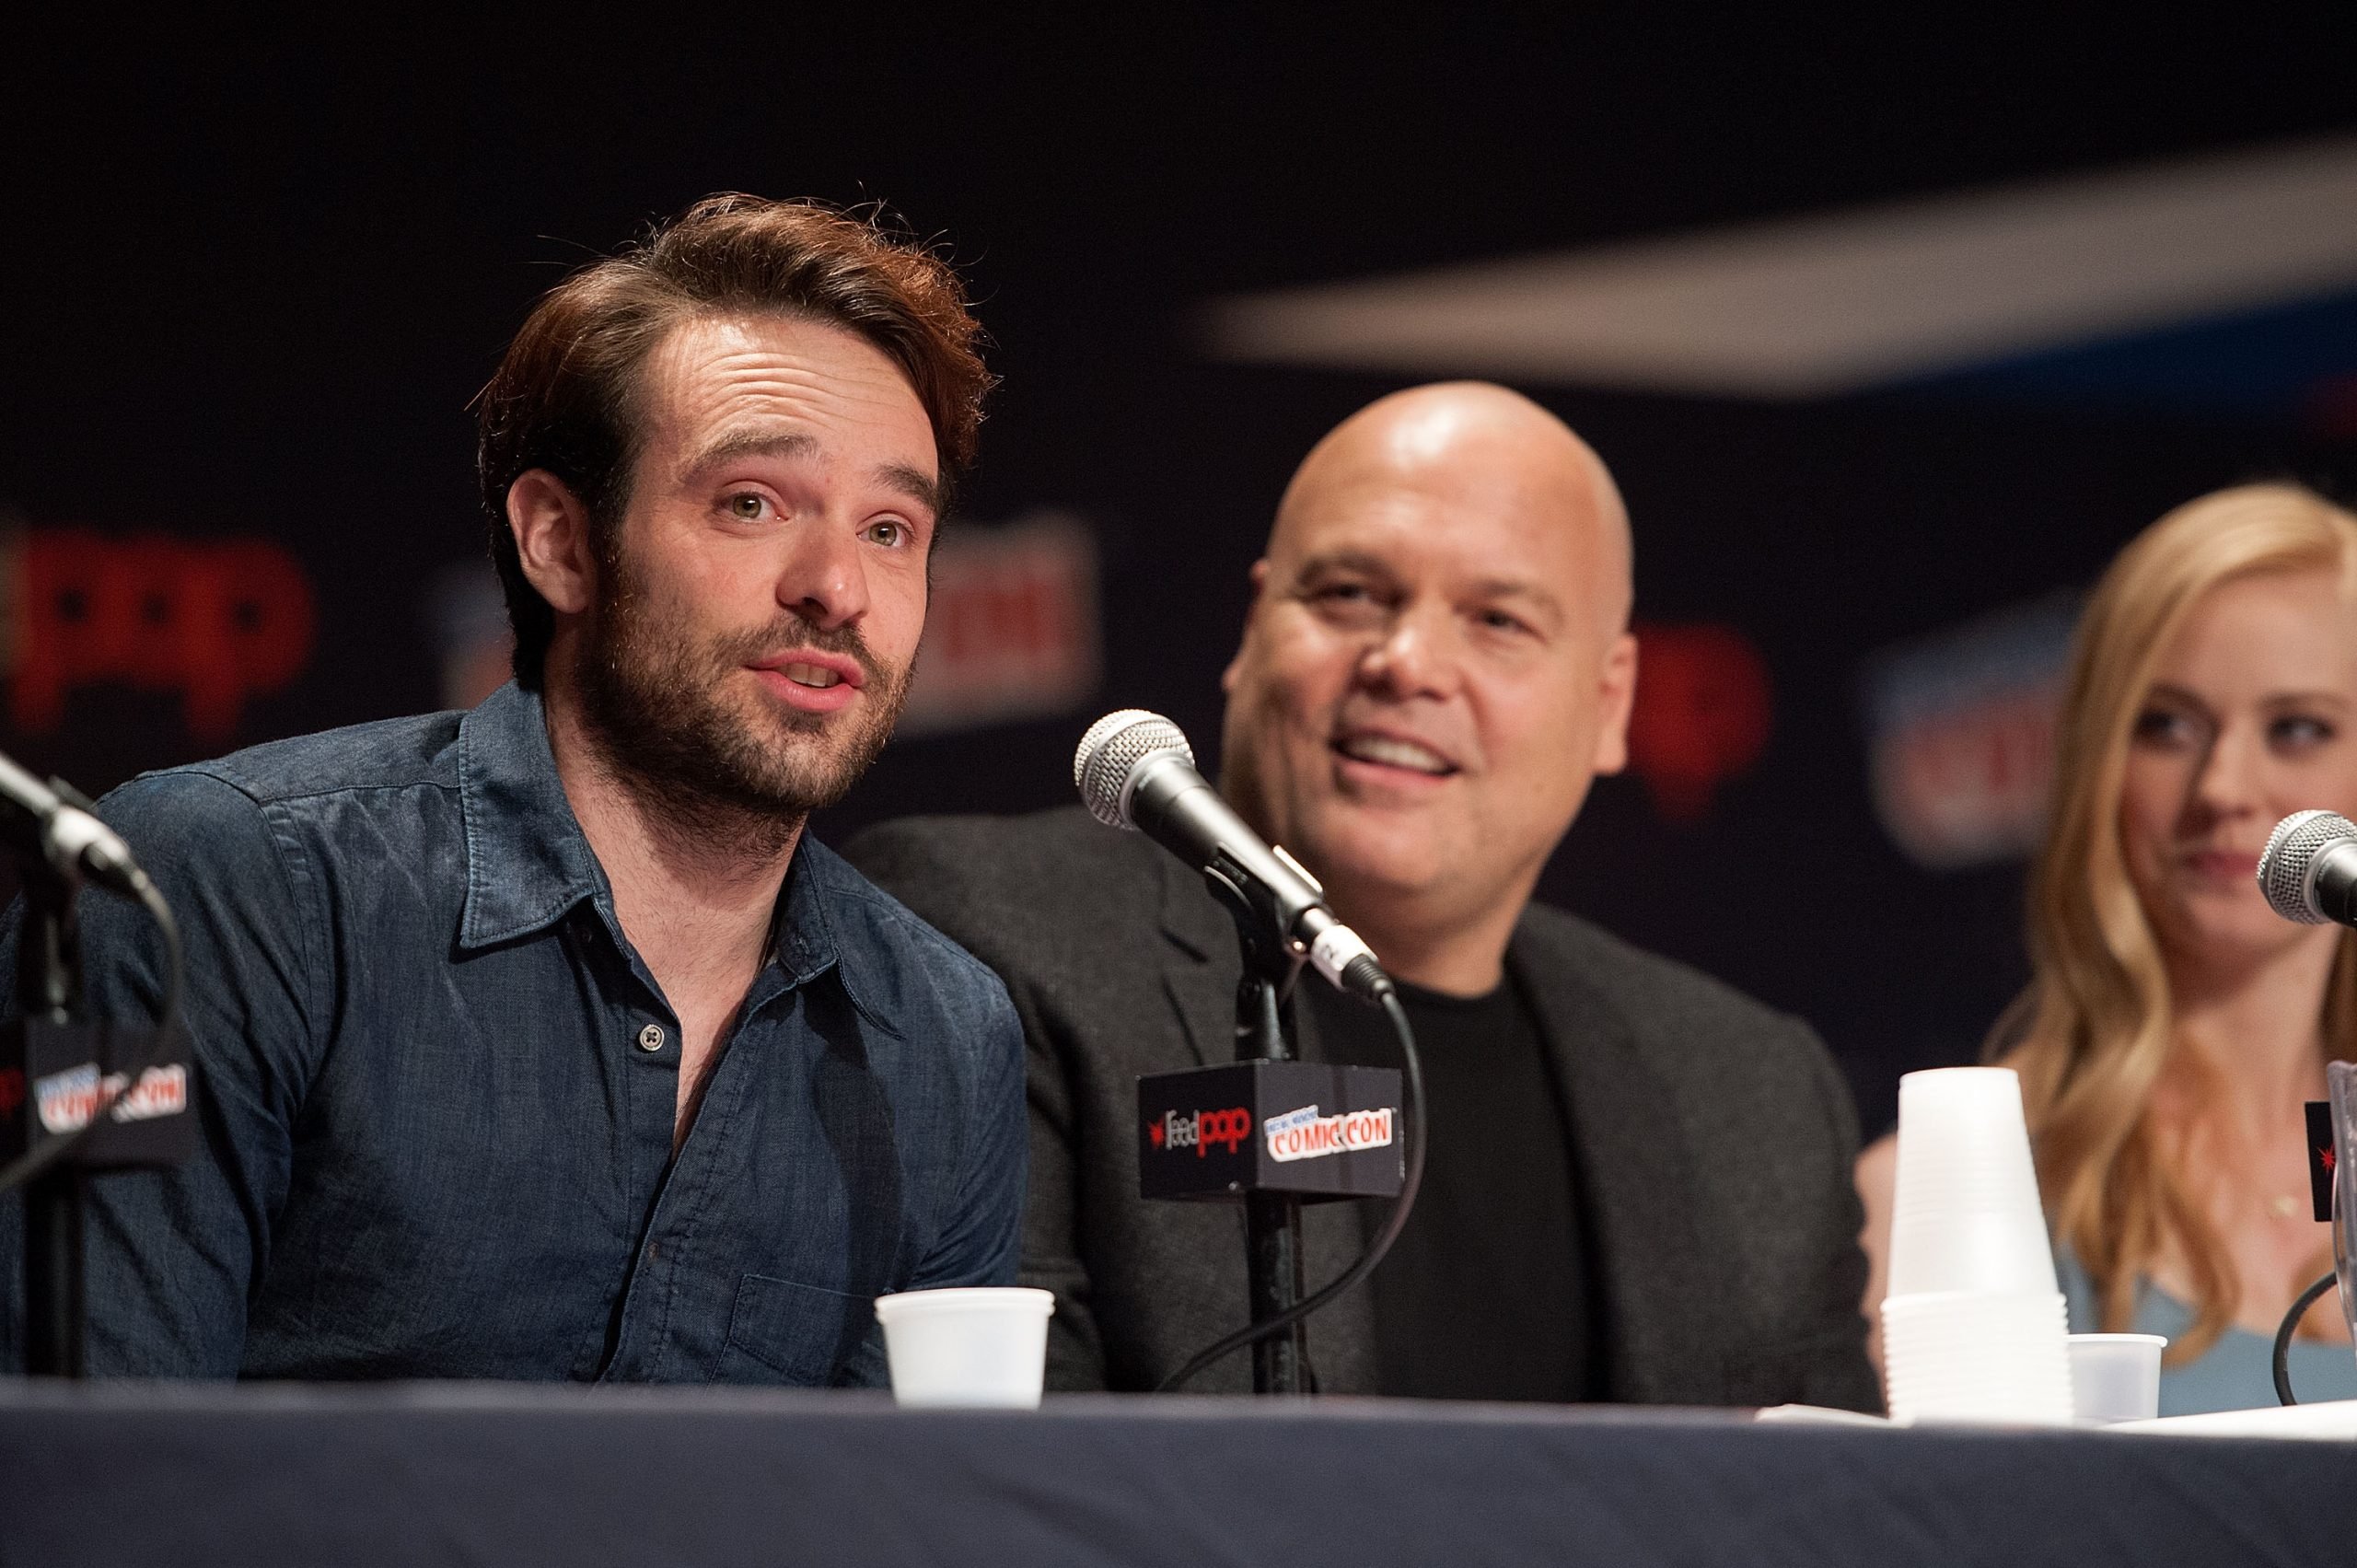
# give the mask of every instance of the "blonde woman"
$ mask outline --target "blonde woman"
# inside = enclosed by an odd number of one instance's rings
[[[2325,1097],[2325,1063],[2357,1056],[2357,932],[2288,923],[2270,911],[2255,882],[2256,859],[2282,815],[2320,806],[2357,817],[2357,517],[2301,488],[2270,483],[2219,491],[2170,512],[2127,546],[2095,589],[2078,630],[2059,729],[2052,817],[2030,880],[2031,984],[1994,1031],[1994,1058],[2018,1070],[2073,1330],[2166,1333],[2162,1413],[2273,1404],[2269,1342],[2298,1291],[2330,1265],[2328,1233],[2311,1217],[2302,1102]],[[2328,1295],[2304,1320],[2291,1366],[2305,1400],[2357,1397],[2357,1369],[2336,1302]],[[1886,1272],[1896,1144],[1886,1136],[1860,1156],[1857,1183],[1867,1212],[1868,1318],[1876,1320]]]

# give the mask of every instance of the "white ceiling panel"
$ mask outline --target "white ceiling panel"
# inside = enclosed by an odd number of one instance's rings
[[[1207,322],[1211,351],[1221,358],[1436,376],[1472,376],[1790,399],[1841,392],[2008,357],[2357,287],[2357,137],[1976,192],[1867,209],[1235,298],[1213,306]]]

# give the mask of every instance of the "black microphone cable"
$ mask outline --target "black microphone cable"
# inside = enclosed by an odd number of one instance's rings
[[[2274,1385],[2281,1405],[2291,1406],[2299,1402],[2293,1395],[2289,1374],[2289,1351],[2299,1322],[2320,1297],[2337,1283],[2337,1272],[2328,1272],[2302,1291],[2282,1320],[2273,1342],[2271,1362]]]
[[[1378,993],[1378,1003],[1390,1021],[1400,1049],[1404,1071],[1404,1114],[1409,1140],[1402,1186],[1385,1222],[1356,1260],[1341,1275],[1277,1315],[1230,1334],[1206,1347],[1157,1386],[1156,1392],[1174,1390],[1226,1356],[1289,1329],[1363,1281],[1381,1262],[1405,1226],[1422,1181],[1426,1160],[1426,1126],[1424,1085],[1412,1029],[1395,991],[1387,979]]]
[[[28,1152],[0,1171],[0,1194],[15,1189],[58,1163],[98,1131],[122,1095],[133,1091],[160,1059],[180,1021],[184,1000],[185,958],[181,934],[167,900],[145,874],[134,868],[131,873],[135,898],[159,930],[166,950],[166,979],[152,1035],[135,1065],[122,1074],[123,1087],[107,1093],[102,1074],[99,1098],[88,1121],[70,1134]],[[34,1087],[29,1083],[25,1091],[31,1096]]]

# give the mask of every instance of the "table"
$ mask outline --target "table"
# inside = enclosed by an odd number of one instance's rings
[[[2357,1559],[2357,1445],[2045,1433],[1757,1426],[1725,1412],[1419,1404],[1403,1401],[1052,1397],[1039,1412],[899,1412],[880,1394],[464,1385],[351,1387],[45,1384],[0,1381],[0,1564],[238,1565],[961,1562],[1317,1565],[1561,1562],[1607,1564],[2188,1563],[2323,1563]]]

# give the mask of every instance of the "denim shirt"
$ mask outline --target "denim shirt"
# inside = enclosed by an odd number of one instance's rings
[[[308,1378],[439,1377],[880,1385],[886,1375],[871,1298],[896,1290],[1013,1281],[1027,1159],[1021,1026],[996,976],[805,834],[778,900],[771,950],[719,1051],[688,1137],[673,1151],[680,1043],[678,1018],[617,921],[610,889],[562,792],[538,698],[509,685],[477,708],[309,736],[137,779],[101,804],[172,903],[188,939],[187,1022],[200,1074],[203,1148],[183,1168],[99,1176],[89,1208],[89,1365],[96,1375]],[[89,1016],[145,1019],[160,990],[158,945],[137,909],[92,892],[81,900]],[[22,1365],[21,1204],[0,1199],[0,1365]],[[0,935],[12,995],[17,911]]]

